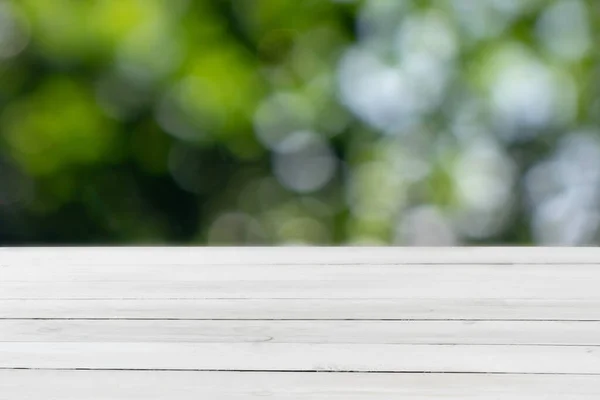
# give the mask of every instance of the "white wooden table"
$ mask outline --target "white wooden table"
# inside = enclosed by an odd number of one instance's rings
[[[276,399],[294,400],[485,399],[600,399],[600,249],[457,248],[453,249],[346,248],[211,248],[136,248],[16,249],[0,248],[0,400],[205,399],[209,400]]]

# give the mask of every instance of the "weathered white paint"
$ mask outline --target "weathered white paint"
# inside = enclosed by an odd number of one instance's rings
[[[163,319],[275,319],[283,320],[300,319],[334,320],[345,319],[369,319],[380,320],[407,319],[444,320],[448,319],[485,320],[600,320],[600,300],[570,299],[555,300],[543,299],[430,299],[417,298],[413,299],[189,299],[67,300],[0,300],[0,318],[42,318]]]
[[[600,393],[600,248],[367,248],[0,248],[0,399],[196,399],[237,400],[269,397],[280,399],[435,399],[450,398],[487,399],[599,399]]]
[[[41,247],[37,248],[0,248],[0,265],[26,264],[37,265],[51,264],[98,265],[241,265],[311,264],[315,265],[334,264],[388,264],[392,265],[416,263],[449,265],[454,264],[499,264],[503,263],[536,264],[597,264],[600,259],[600,248],[594,247],[565,248],[567,247],[460,247],[453,248],[433,247],[292,247],[114,247],[98,247],[64,248]]]
[[[481,263],[448,265],[438,264],[411,264],[393,265],[373,263],[369,265],[359,264],[338,265],[334,264],[321,265],[309,264],[246,265],[242,263],[238,265],[119,265],[115,264],[99,265],[71,265],[54,261],[38,265],[23,263],[11,263],[0,268],[0,281],[9,283],[30,282],[141,282],[222,282],[241,281],[245,282],[326,281],[360,282],[366,278],[370,281],[386,281],[391,280],[400,282],[419,283],[426,280],[433,284],[432,276],[443,283],[456,282],[469,283],[492,279],[503,285],[512,284],[519,280],[551,282],[567,278],[578,283],[587,279],[597,279],[600,274],[600,266],[591,264],[570,264],[534,265],[530,264],[490,265]],[[567,269],[569,274],[565,275]]]
[[[0,342],[0,368],[90,369],[145,369],[275,371],[436,372],[523,373],[600,374],[600,347],[583,346],[477,345],[382,344],[258,343],[178,343],[144,342],[127,343],[97,342],[93,343],[70,342],[66,343],[48,342]]]
[[[44,266],[48,275],[57,270],[57,278],[50,281],[40,281],[24,277],[16,281],[5,276],[0,282],[0,299],[129,299],[202,298],[206,299],[247,298],[380,299],[384,298],[493,299],[573,299],[600,300],[600,269],[596,266],[529,266],[517,267],[475,265],[471,266],[307,266],[275,266],[197,267],[198,273],[192,279],[172,279],[178,274],[177,267],[163,266],[163,272],[147,281],[144,268],[136,268],[123,280],[119,279],[119,273],[115,272],[114,278],[85,280],[69,279],[59,274],[62,268],[60,264]],[[5,268],[13,271],[17,267]]]
[[[499,345],[559,345],[600,346],[600,322],[543,321],[256,321],[122,320],[0,320],[0,342],[109,342],[134,343],[138,342],[203,343],[262,343],[369,344],[428,344]]]
[[[519,400],[597,400],[600,396],[600,378],[596,376],[518,375],[408,374],[344,374],[322,373],[244,373],[228,372],[108,371],[0,371],[0,400],[47,400],[51,399],[70,400],[130,400],[134,399],[153,400],[175,399],[180,400],[236,400],[259,399],[310,400],[437,400],[459,399],[478,400],[502,399]]]

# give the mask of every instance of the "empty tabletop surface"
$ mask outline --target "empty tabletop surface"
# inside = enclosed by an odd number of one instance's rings
[[[51,399],[287,399],[600,399],[600,249],[590,248],[225,248],[155,247],[123,248],[0,248],[0,400]]]

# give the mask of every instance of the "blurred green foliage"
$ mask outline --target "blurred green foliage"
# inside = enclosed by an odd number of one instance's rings
[[[600,3],[596,0],[362,0],[0,0],[0,244],[393,244],[400,245],[517,244],[596,244],[600,236],[600,91]]]

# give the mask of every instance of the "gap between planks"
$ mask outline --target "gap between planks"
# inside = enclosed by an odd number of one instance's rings
[[[588,346],[533,346],[485,345],[363,344],[265,343],[172,343],[147,342],[143,343],[82,342],[0,342],[0,368],[64,369],[89,369],[184,370],[313,371],[387,371],[404,372],[419,371],[442,372],[600,374],[600,349]]]

